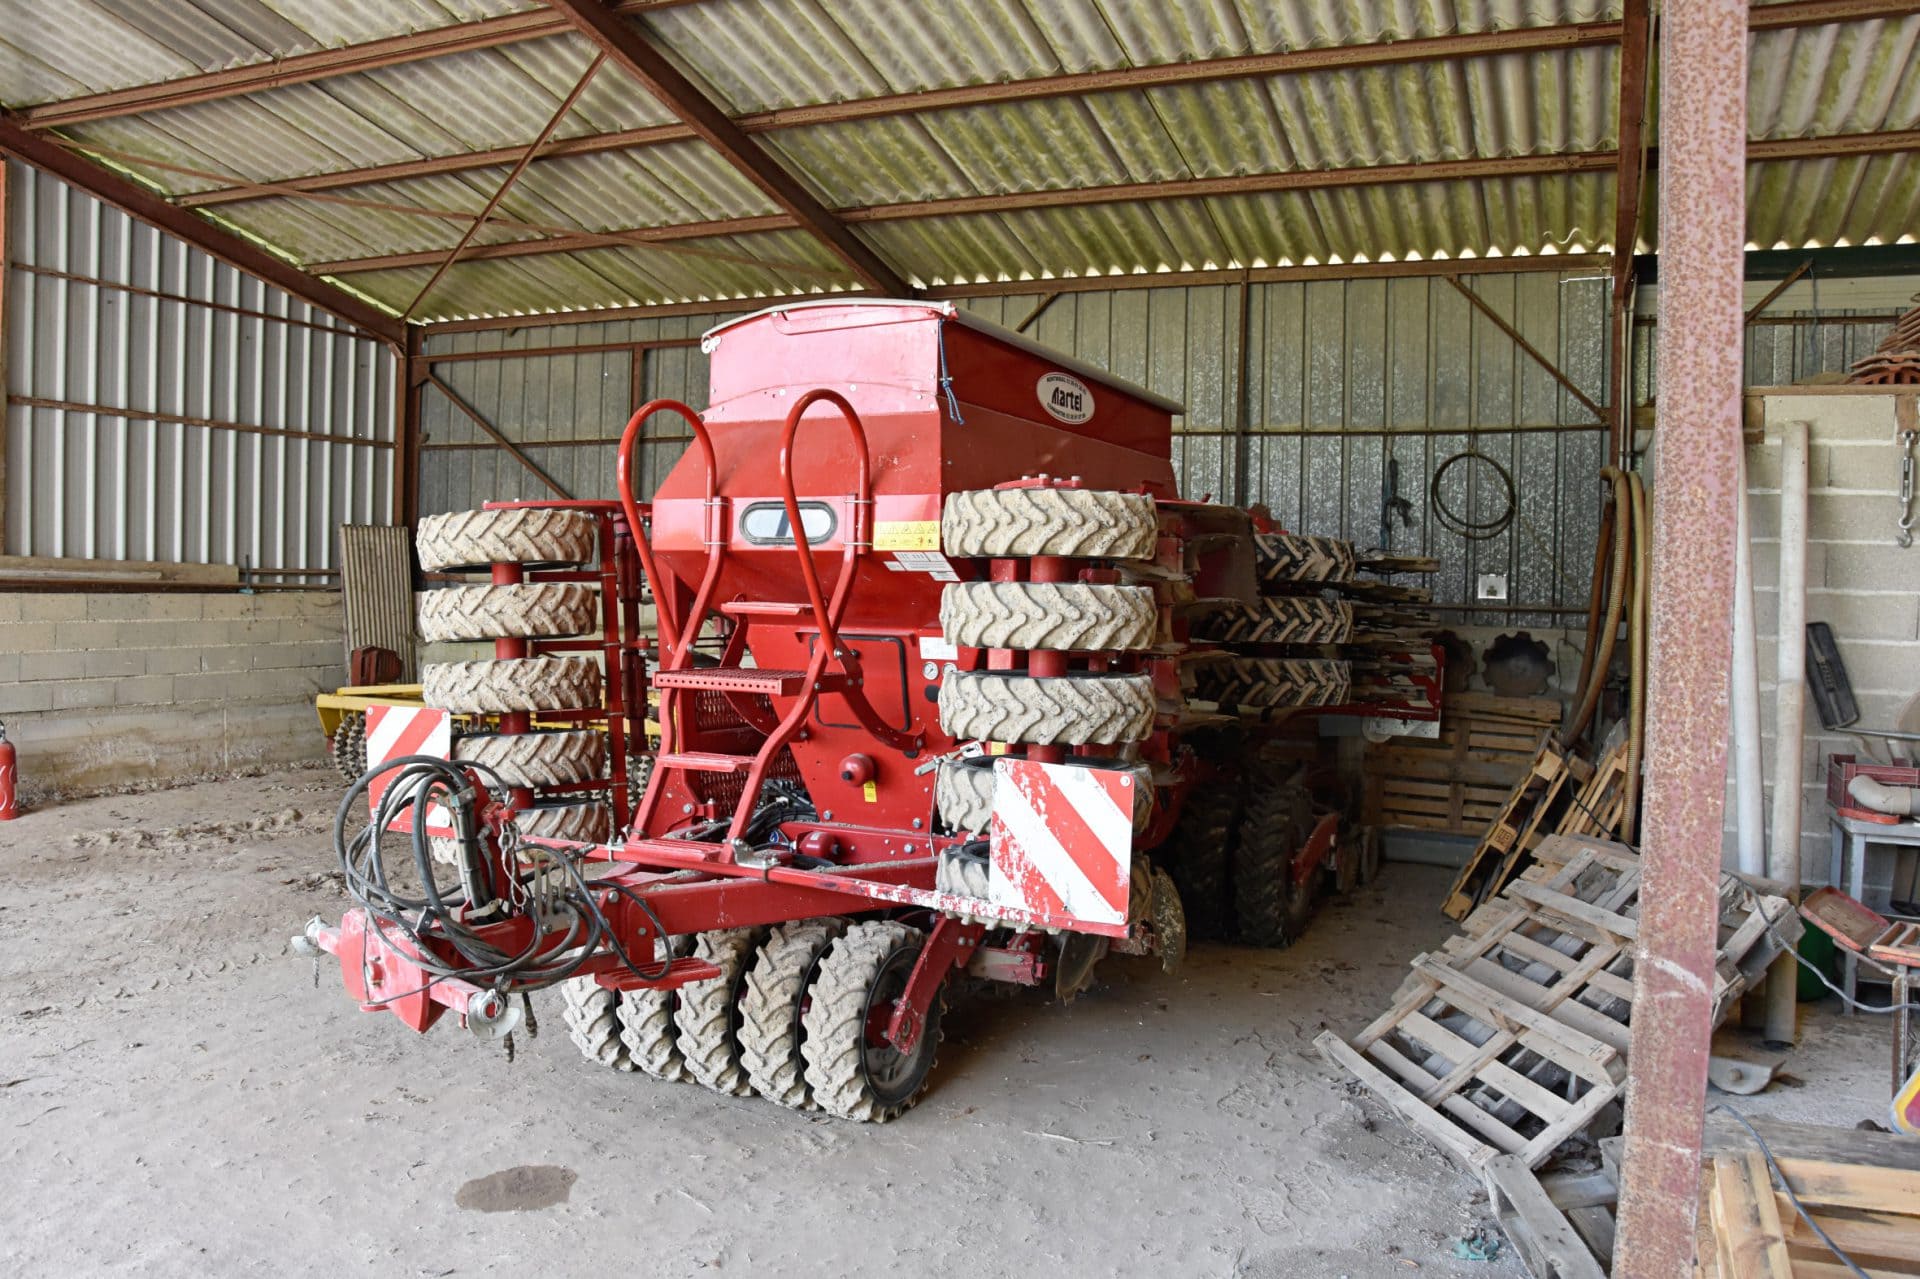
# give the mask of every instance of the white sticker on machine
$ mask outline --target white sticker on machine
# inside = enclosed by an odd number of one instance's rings
[[[918,638],[919,656],[926,661],[957,660],[958,652],[956,645],[949,641],[942,635],[923,635]]]
[[[959,577],[946,557],[936,550],[932,551],[894,551],[892,560],[887,566],[890,571],[925,572],[938,581],[958,581]]]

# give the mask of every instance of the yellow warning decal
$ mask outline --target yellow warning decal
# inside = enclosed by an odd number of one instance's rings
[[[865,802],[872,803],[877,802],[877,783],[873,781],[867,781],[863,786],[863,794]]]
[[[920,521],[884,521],[876,523],[873,542],[874,549],[897,551],[939,551],[940,522],[936,520]]]

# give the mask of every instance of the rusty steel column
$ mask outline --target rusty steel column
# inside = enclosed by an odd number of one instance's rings
[[[1665,8],[1661,30],[1658,380],[1650,686],[1642,886],[1624,1159],[1614,1274],[1619,1279],[1671,1279],[1691,1272],[1705,1104],[1728,733],[1726,669],[1729,664],[1741,437],[1742,306],[1747,60],[1747,0],[1694,0]]]

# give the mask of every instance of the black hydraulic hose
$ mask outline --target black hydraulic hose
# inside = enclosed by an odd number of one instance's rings
[[[1442,525],[1466,540],[1485,540],[1499,535],[1510,527],[1517,513],[1516,489],[1510,472],[1495,459],[1471,447],[1444,460],[1434,471],[1429,484],[1429,508]],[[1454,466],[1473,461],[1482,462],[1492,469],[1504,489],[1506,506],[1500,515],[1488,520],[1471,520],[1452,511],[1446,504],[1442,489],[1442,480]]]

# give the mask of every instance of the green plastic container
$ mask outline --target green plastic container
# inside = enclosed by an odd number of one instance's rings
[[[1795,946],[1801,955],[1821,973],[1837,983],[1836,945],[1830,935],[1818,928],[1808,925]],[[1799,1002],[1813,1002],[1831,993],[1805,965],[1798,965],[1797,994]]]

